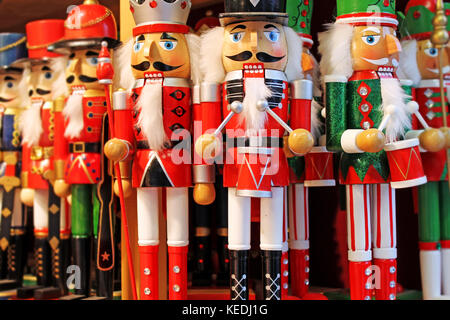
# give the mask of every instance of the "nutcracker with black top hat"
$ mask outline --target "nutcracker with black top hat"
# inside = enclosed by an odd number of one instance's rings
[[[188,189],[192,184],[192,161],[190,132],[192,125],[191,87],[198,82],[197,59],[199,44],[198,36],[190,33],[186,23],[192,3],[187,0],[130,0],[130,7],[137,25],[133,30],[133,38],[117,52],[115,70],[118,77],[117,85],[126,90],[114,92],[114,114],[115,138],[110,140],[105,146],[105,153],[112,161],[120,161],[124,194],[128,194],[132,187],[137,189],[138,229],[138,238],[140,265],[140,299],[145,300],[155,300],[159,299],[158,284],[158,265],[159,231],[158,222],[160,209],[166,207],[169,278],[169,299],[174,300],[187,299],[187,259],[189,238],[188,199]],[[159,191],[163,191],[163,204],[159,199]]]
[[[73,263],[79,267],[81,272],[81,287],[74,290],[78,294],[89,296],[91,249],[93,237],[98,241],[97,251],[102,243],[112,243],[111,232],[102,233],[107,239],[97,239],[98,225],[102,215],[110,216],[111,206],[112,188],[103,188],[107,180],[112,178],[108,174],[108,163],[103,156],[102,147],[107,138],[105,133],[107,104],[103,85],[98,81],[96,73],[100,50],[104,41],[110,49],[115,47],[120,43],[117,39],[117,28],[114,16],[109,9],[92,0],[86,0],[82,5],[72,7],[65,22],[64,38],[49,47],[49,51],[65,53],[69,59],[66,69],[66,80],[70,93],[63,109],[55,109],[55,127],[54,160],[55,179],[54,188],[56,194],[61,197],[65,197],[71,192],[71,226]],[[101,256],[102,272],[98,272],[99,277],[97,294],[103,296],[113,295],[110,291],[111,271],[114,266],[113,245],[107,245],[95,256]]]
[[[446,150],[449,146],[449,136],[445,126],[443,108],[447,111],[447,124],[450,119],[448,115],[448,87],[450,83],[445,77],[445,107],[441,102],[438,55],[438,50],[432,42],[433,20],[437,12],[437,0],[410,0],[407,5],[405,12],[406,16],[400,28],[402,39],[403,52],[400,57],[399,77],[412,80],[414,89],[414,96],[417,103],[415,111],[417,115],[413,117],[413,130],[406,134],[419,137],[422,149],[421,155],[428,183],[418,187],[419,221],[419,242],[423,297],[427,299],[450,297],[450,196],[448,183]],[[443,71],[447,76],[450,69],[449,52],[450,48],[447,44],[443,51]],[[444,3],[444,13],[448,18],[445,30],[450,31],[450,3]]]
[[[400,43],[396,36],[397,21],[394,0],[367,0],[361,1],[337,0],[337,21],[329,26],[329,30],[320,36],[321,67],[325,82],[326,126],[327,149],[331,151],[342,152],[340,167],[340,183],[346,185],[347,201],[347,218],[348,252],[351,299],[371,299],[375,282],[375,299],[396,299],[396,281],[397,269],[395,188],[413,187],[427,182],[423,171],[417,139],[399,141],[411,125],[407,104],[407,96],[395,74],[399,61]]]
[[[30,67],[30,75],[28,83],[28,93],[30,100],[30,106],[22,113],[19,126],[23,137],[22,142],[22,182],[21,199],[24,204],[33,208],[34,235],[37,284],[41,286],[48,286],[53,285],[61,290],[65,288],[64,274],[68,263],[70,228],[69,210],[66,206],[66,199],[57,197],[53,190],[54,175],[53,164],[53,146],[55,138],[54,109],[55,111],[54,99],[66,97],[65,72],[67,61],[63,56],[47,51],[47,46],[61,39],[64,35],[64,20],[38,20],[26,24],[27,38],[28,58],[20,60]]]
[[[0,106],[2,170],[2,175],[0,182],[2,197],[0,234],[0,279],[9,279],[0,283],[0,290],[19,286],[22,280],[25,257],[25,232],[26,212],[20,200],[20,190],[21,182],[20,178],[21,164],[21,136],[19,128],[19,118],[28,103],[27,89],[28,69],[19,64],[14,64],[19,60],[27,57],[26,42],[26,35],[18,33],[0,33]]]
[[[302,42],[296,32],[287,26],[286,2],[281,0],[271,1],[254,0],[240,1],[225,1],[225,13],[220,15],[222,27],[218,27],[202,35],[200,63],[203,77],[199,118],[202,125],[202,136],[195,140],[195,152],[203,158],[204,163],[194,165],[194,199],[201,203],[214,196],[210,191],[213,180],[212,161],[224,160],[224,187],[228,187],[228,246],[230,254],[230,280],[231,298],[237,300],[247,300],[249,296],[248,267],[248,255],[250,247],[251,199],[255,198],[261,202],[261,241],[260,245],[263,262],[264,299],[281,299],[281,260],[283,245],[286,200],[285,190],[289,183],[289,168],[283,146],[298,155],[306,154],[313,147],[313,138],[309,131],[312,94],[312,81],[304,79],[301,66]],[[225,127],[226,132],[224,136],[225,148],[222,153],[222,131]],[[286,124],[290,116],[290,126]],[[287,107],[290,102],[290,113]]]

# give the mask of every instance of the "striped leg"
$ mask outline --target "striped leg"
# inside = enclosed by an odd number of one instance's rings
[[[281,268],[281,272],[282,276],[281,283],[282,288],[281,291],[281,299],[286,299],[288,295],[289,279],[289,258],[288,235],[288,207],[287,190],[286,186],[283,191],[284,195],[283,196],[283,242],[282,251]]]
[[[391,188],[389,184],[378,184],[372,186],[372,203],[373,247],[373,262],[376,267],[376,275],[378,274],[380,278],[376,280],[375,296],[377,300],[394,300],[396,297],[396,283],[397,267],[396,260],[397,256],[396,241],[396,217],[395,194],[395,190]]]
[[[283,244],[283,231],[284,209],[284,188],[279,188],[272,187],[272,198],[261,198],[260,223],[260,247],[262,251],[263,261],[263,272],[264,298],[267,300],[281,300],[281,259]]]
[[[236,196],[236,188],[228,188],[228,245],[230,256],[230,271],[231,277],[230,281],[231,297],[232,300],[248,300],[249,296],[248,289],[248,267],[247,263],[248,259],[248,254],[251,247],[250,242],[251,220],[251,198]]]
[[[158,300],[159,295],[158,288],[158,257],[159,235],[159,197],[157,188],[137,188],[137,195],[138,231],[138,240],[139,250],[141,291],[140,300]]]
[[[167,239],[169,258],[169,300],[187,300],[187,259],[189,239],[189,215],[188,188],[167,188]]]
[[[371,266],[372,255],[371,248],[370,208],[370,190],[369,185],[346,185],[347,199],[347,216],[348,252],[350,283],[350,294],[352,300],[366,300],[371,299],[372,294],[371,285],[369,278],[372,273]]]
[[[293,295],[301,298],[307,294],[309,285],[309,211],[308,188],[301,184],[295,184],[288,187],[289,209],[289,240],[291,280],[292,293]]]
[[[450,295],[450,193],[448,181],[439,181],[440,205],[440,211],[441,233],[441,246],[442,268],[442,284],[443,294],[447,299]]]

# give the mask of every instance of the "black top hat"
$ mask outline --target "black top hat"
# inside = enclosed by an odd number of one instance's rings
[[[286,0],[225,0],[225,13],[220,14],[219,16],[222,26],[227,25],[232,23],[236,23],[240,21],[270,21],[284,25],[288,25],[288,15],[286,12]]]

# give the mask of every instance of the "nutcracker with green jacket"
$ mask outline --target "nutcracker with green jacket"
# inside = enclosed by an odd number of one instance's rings
[[[376,300],[396,299],[396,281],[397,269],[395,188],[413,186],[427,181],[423,176],[412,178],[407,176],[418,170],[406,170],[400,165],[413,166],[420,170],[421,161],[417,146],[413,147],[415,141],[398,141],[411,125],[406,103],[408,98],[395,74],[399,61],[400,43],[396,36],[397,21],[395,13],[395,0],[386,1],[366,0],[361,1],[337,0],[337,19],[320,38],[321,68],[325,80],[326,128],[326,146],[329,151],[342,152],[340,164],[340,183],[346,185],[348,250],[351,300],[371,299],[374,291]],[[394,181],[393,176],[397,177],[397,168],[389,163],[397,161],[405,177],[404,181]],[[398,155],[390,149],[397,149],[399,142],[401,147],[407,149],[395,151],[408,153],[408,156]],[[389,159],[390,153],[394,153],[393,159]]]
[[[449,138],[447,132],[447,143],[445,137],[443,114],[443,107],[441,102],[439,72],[438,51],[431,42],[433,27],[432,21],[436,14],[437,0],[410,0],[407,5],[401,31],[403,51],[400,61],[399,76],[404,77],[413,81],[415,99],[419,105],[418,111],[419,115],[413,117],[413,130],[407,134],[418,136],[421,143],[423,164],[428,183],[418,187],[419,221],[419,239],[420,263],[423,295],[424,299],[431,299],[445,296],[450,298],[450,199],[446,150],[449,146]],[[446,102],[449,98],[449,83],[450,62],[449,58],[450,48],[448,45],[443,52],[445,83]],[[440,134],[442,143],[430,144],[432,130],[427,130],[427,126],[443,130],[433,134]],[[445,3],[444,7],[447,18],[450,14],[450,3]],[[446,105],[447,121],[450,121],[448,114],[448,105]],[[447,23],[447,31],[450,31],[450,19]]]
[[[26,85],[28,69],[16,64],[19,60],[27,57],[26,42],[26,35],[18,33],[0,33],[0,144],[2,157],[1,166],[0,191],[1,195],[0,246],[0,279],[8,279],[0,282],[0,290],[20,286],[22,279],[25,262],[25,234],[26,210],[20,202],[20,190],[21,182],[20,178],[21,164],[21,136],[19,128],[19,118],[28,103],[27,87]]]

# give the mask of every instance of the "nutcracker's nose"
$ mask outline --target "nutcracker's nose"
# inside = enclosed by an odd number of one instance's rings
[[[73,73],[77,73],[79,71],[80,65],[80,60],[81,59],[76,58],[72,59],[68,69],[69,72]]]
[[[393,36],[394,35],[387,34],[386,36],[387,50],[389,55],[393,55],[398,53],[402,51],[401,45],[400,42],[397,37]]]
[[[258,33],[255,31],[250,33],[250,48],[253,52],[257,52],[258,50]]]
[[[159,55],[158,51],[157,42],[150,40],[148,44],[145,46],[144,51],[144,55],[149,61],[153,61],[157,60]]]

